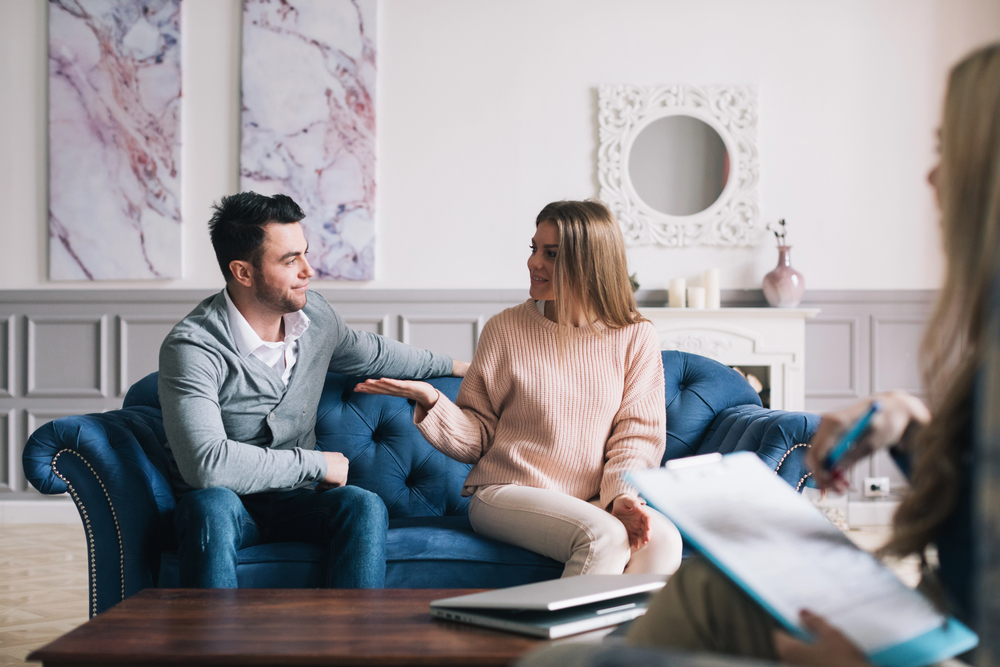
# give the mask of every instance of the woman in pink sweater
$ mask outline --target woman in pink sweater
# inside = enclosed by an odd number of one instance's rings
[[[622,233],[610,211],[598,201],[565,201],[549,204],[538,215],[529,259],[530,299],[491,318],[484,328],[475,356],[454,403],[425,382],[378,379],[359,384],[356,391],[415,399],[414,423],[432,445],[455,460],[475,464],[464,484],[463,494],[470,496],[469,521],[477,533],[525,548],[565,563],[563,576],[631,572],[671,574],[680,564],[681,538],[674,525],[639,499],[624,477],[627,472],[659,466],[665,448],[666,424],[663,371],[658,339],[651,323],[640,316],[629,284]]]

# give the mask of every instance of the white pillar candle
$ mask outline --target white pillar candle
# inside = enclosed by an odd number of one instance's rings
[[[703,283],[706,294],[706,307],[712,309],[720,308],[721,304],[720,275],[720,270],[717,268],[712,268],[705,271],[703,277]]]
[[[687,287],[687,297],[688,307],[695,309],[704,309],[706,305],[706,289],[703,287]]]
[[[685,307],[685,291],[686,281],[682,278],[678,278],[670,280],[669,293],[669,300],[668,302],[670,307],[683,308]]]

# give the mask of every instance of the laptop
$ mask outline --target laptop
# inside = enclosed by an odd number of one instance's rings
[[[436,600],[430,603],[431,615],[438,618],[551,639],[616,625],[633,619],[645,613],[652,595],[665,585],[667,576],[651,574],[625,574],[621,575],[582,575]]]

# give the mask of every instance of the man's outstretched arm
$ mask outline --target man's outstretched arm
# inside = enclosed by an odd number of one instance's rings
[[[373,333],[351,329],[345,325],[340,343],[334,351],[329,367],[330,371],[347,375],[367,377],[384,377],[404,379],[420,379],[451,375],[463,377],[469,366],[467,362],[453,360],[450,356],[416,348]]]

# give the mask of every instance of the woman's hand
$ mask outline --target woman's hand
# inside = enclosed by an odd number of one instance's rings
[[[424,414],[432,408],[437,402],[439,394],[435,388],[426,382],[383,378],[381,379],[369,379],[355,386],[355,391],[362,393],[397,396],[415,401]],[[417,414],[417,421],[423,420],[423,414]]]
[[[845,492],[850,484],[837,470],[825,471],[822,462],[840,439],[869,408],[873,399],[881,402],[881,409],[873,415],[868,428],[856,441],[854,445],[843,457],[837,465],[837,469],[848,469],[852,464],[878,449],[898,444],[905,446],[919,427],[928,423],[930,419],[930,412],[921,400],[910,394],[898,391],[880,395],[841,410],[824,414],[820,425],[810,444],[810,448],[806,456],[806,464],[813,472],[816,483],[822,489],[833,489],[838,492]]]
[[[801,610],[800,615],[801,625],[815,637],[815,642],[807,643],[796,639],[782,631],[775,631],[773,636],[775,649],[781,662],[806,667],[871,667],[864,654],[845,637],[842,633],[819,616],[807,610]]]
[[[623,494],[614,499],[612,504],[611,513],[623,523],[627,532],[630,546],[633,550],[641,548],[649,542],[651,529],[651,519],[649,511],[644,501],[628,494]]]

